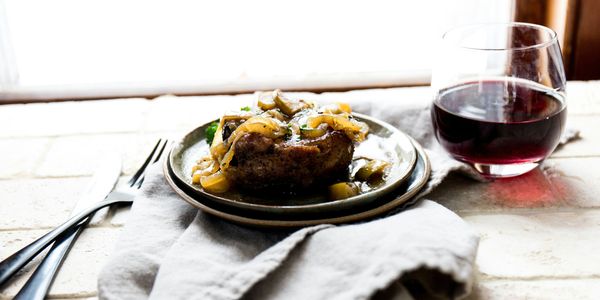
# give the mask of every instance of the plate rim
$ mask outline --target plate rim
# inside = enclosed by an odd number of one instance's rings
[[[387,212],[412,199],[417,193],[423,189],[430,179],[431,173],[431,163],[429,158],[422,146],[411,137],[410,138],[418,154],[424,160],[424,174],[421,178],[417,186],[412,190],[397,196],[393,199],[380,205],[369,209],[351,213],[347,215],[325,218],[319,218],[303,220],[263,219],[241,216],[230,212],[226,212],[209,206],[199,200],[195,199],[180,188],[177,185],[169,173],[169,160],[165,159],[163,163],[163,174],[167,182],[177,195],[192,206],[209,214],[234,223],[257,227],[278,228],[285,228],[302,227],[323,224],[332,224],[349,223],[372,218]]]
[[[419,156],[414,141],[409,135],[386,122],[377,118],[358,113],[351,113],[357,117],[375,123],[393,133],[399,134],[407,139],[412,148],[411,154],[408,158],[408,167],[400,173],[400,175],[395,182],[382,188],[373,190],[363,194],[341,200],[301,205],[283,205],[279,206],[269,205],[247,202],[237,201],[217,195],[212,194],[196,188],[179,176],[173,169],[174,154],[172,150],[168,153],[169,167],[174,175],[174,179],[185,185],[190,187],[196,195],[207,197],[223,205],[241,209],[247,209],[259,212],[268,213],[276,213],[298,214],[309,213],[315,210],[335,210],[344,200],[344,204],[347,208],[363,206],[368,204],[372,201],[364,201],[366,197],[375,198],[392,193],[408,180],[416,165]],[[212,122],[212,120],[187,132],[174,146],[182,145],[183,140],[198,129]],[[377,192],[377,196],[372,194]]]

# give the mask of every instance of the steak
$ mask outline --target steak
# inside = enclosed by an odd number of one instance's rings
[[[353,143],[342,131],[330,131],[318,138],[292,141],[288,140],[274,140],[257,133],[247,133],[240,138],[235,145],[235,154],[230,166],[225,173],[226,177],[238,187],[247,190],[262,190],[268,188],[274,191],[288,191],[297,192],[307,188],[328,185],[341,178],[347,178],[349,166],[352,160],[354,149]]]

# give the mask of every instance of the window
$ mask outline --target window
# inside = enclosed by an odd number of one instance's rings
[[[1,87],[0,99],[88,98],[173,93],[179,94],[228,93],[278,87],[297,90],[315,90],[381,86],[428,84],[432,58],[436,50],[435,44],[444,31],[459,24],[478,22],[505,22],[511,19],[512,0],[479,1],[475,0],[448,1],[440,0],[400,1],[305,1],[227,0],[223,1],[61,0],[0,0]]]

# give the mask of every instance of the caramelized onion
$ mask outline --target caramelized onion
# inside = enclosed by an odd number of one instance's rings
[[[350,105],[346,103],[338,102],[338,103],[326,105],[321,107],[319,110],[320,113],[333,114],[351,114],[352,112]]]
[[[249,119],[236,128],[236,130],[232,132],[227,141],[216,145],[214,143],[211,148],[211,152],[216,159],[220,164],[221,170],[225,171],[229,166],[230,161],[232,160],[235,153],[235,144],[240,137],[247,133],[258,133],[264,136],[274,139],[284,136],[287,132],[287,126],[275,119],[257,116]]]
[[[317,138],[322,136],[327,133],[327,124],[321,124],[315,128],[300,128],[300,130],[302,138]]]
[[[367,181],[371,179],[376,177],[380,177],[380,178],[384,176],[386,170],[390,164],[384,161],[374,159],[368,162],[358,170],[354,176],[356,180]]]
[[[230,185],[229,181],[227,179],[224,174],[220,171],[215,173],[208,176],[204,176],[200,177],[200,183],[203,189],[209,192],[214,193],[221,193],[225,192],[229,189]]]
[[[283,122],[284,120],[285,122],[285,118],[281,112],[275,109],[270,109],[261,114],[261,116],[266,117],[271,117]]]
[[[359,122],[349,118],[349,116],[342,115],[328,114],[320,114],[314,116],[308,117],[307,122],[307,126],[311,128],[315,128],[321,124],[324,123],[328,124],[332,129],[342,131],[352,140],[356,142],[360,142],[364,140],[368,131],[368,127],[365,123]]]
[[[258,100],[256,105],[262,110],[247,111],[247,109],[221,117],[210,146],[210,155],[199,160],[192,170],[192,182],[200,185],[207,191],[213,193],[223,193],[230,188],[227,171],[235,155],[236,142],[249,133],[257,133],[267,138],[279,141],[284,137],[286,141],[297,141],[303,138],[319,138],[331,130],[342,132],[354,142],[360,142],[365,139],[369,129],[367,125],[354,119],[349,105],[345,103],[338,103],[325,106],[318,110],[313,102],[288,98],[279,89],[271,92],[257,93]],[[330,198],[335,199],[347,198],[358,194],[361,190],[357,182],[343,182],[329,186]],[[384,175],[387,166],[385,162],[369,162],[355,173],[355,177],[366,180],[378,174]]]
[[[351,182],[342,182],[331,185],[328,189],[329,193],[329,198],[333,200],[345,199],[359,194],[360,193],[360,189],[355,183]]]

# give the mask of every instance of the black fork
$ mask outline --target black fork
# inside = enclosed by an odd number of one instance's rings
[[[159,161],[169,141],[160,139],[155,146],[142,165],[132,176],[126,185],[119,186],[109,193],[105,199],[92,205],[71,218],[64,223],[5,259],[0,264],[0,288],[5,283],[20,269],[25,265],[34,257],[63,234],[73,234],[77,229],[81,222],[100,209],[118,203],[132,203],[145,178],[145,172],[148,166]]]

